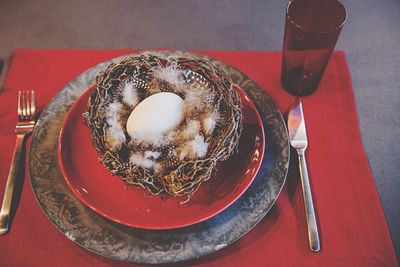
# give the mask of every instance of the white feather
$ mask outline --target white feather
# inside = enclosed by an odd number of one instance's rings
[[[110,146],[116,148],[120,148],[121,144],[125,142],[126,140],[125,134],[120,122],[120,117],[119,113],[122,108],[122,104],[117,102],[113,102],[108,106],[106,119],[109,126],[109,128],[107,128],[106,135],[106,139]]]
[[[205,107],[204,94],[205,93],[200,90],[192,88],[189,89],[184,91],[185,96],[184,100],[185,104],[185,113],[190,114],[192,111],[197,110],[201,110]]]
[[[179,148],[179,152],[178,152],[180,160],[184,160],[186,158],[194,159],[203,157],[207,154],[209,143],[205,142],[204,137],[199,134],[195,136],[195,138],[188,142],[184,145]]]
[[[157,159],[161,154],[161,152],[155,151],[149,151],[151,150],[145,152],[145,156],[147,159],[154,158],[152,159]]]
[[[142,143],[150,144],[156,147],[159,147],[166,144],[171,141],[171,139],[170,135],[156,134],[136,134],[130,137],[132,137],[132,143],[134,144],[135,142]]]
[[[220,117],[219,113],[215,111],[211,113],[203,120],[202,126],[203,124],[203,128],[207,135],[211,135],[212,134],[214,130],[216,125],[218,124]]]
[[[184,138],[189,138],[194,136],[199,133],[200,129],[200,122],[196,120],[188,120],[186,126],[181,133]]]
[[[205,142],[204,137],[200,135],[196,135],[196,136],[190,143],[190,144],[192,151],[193,154],[200,158],[204,157],[206,154],[208,149],[209,143]]]
[[[123,95],[123,102],[128,105],[132,107],[135,107],[138,103],[139,101],[137,93],[137,89],[134,83],[132,82],[129,82],[125,83],[122,89]]]
[[[142,155],[137,153],[133,153],[130,157],[130,162],[135,165],[138,166],[148,169],[154,169],[156,165],[156,162],[153,160],[147,158]]]
[[[110,103],[108,107],[109,112],[113,114],[114,116],[114,114],[118,114],[122,107],[121,103],[117,102],[112,102],[114,103]]]
[[[152,72],[155,77],[168,83],[174,85],[178,88],[181,88],[185,83],[183,72],[182,70],[178,69],[176,64],[172,64],[165,67],[161,67],[153,69]]]

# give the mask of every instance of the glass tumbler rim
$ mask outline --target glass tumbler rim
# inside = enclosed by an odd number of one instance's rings
[[[329,33],[334,32],[342,28],[347,20],[347,13],[346,9],[341,1],[337,0],[331,0],[337,2],[344,12],[344,17],[342,22],[335,28],[331,30],[324,30],[326,31],[308,29],[304,26],[298,23],[290,16],[289,11],[290,5],[295,1],[300,1],[298,0],[290,0],[287,5],[286,10],[286,16],[291,24],[293,24],[298,28],[304,31],[308,32],[321,34],[325,34]]]

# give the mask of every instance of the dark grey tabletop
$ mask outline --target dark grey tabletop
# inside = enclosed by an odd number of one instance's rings
[[[49,48],[78,48],[97,49],[126,48],[147,49],[163,47],[185,50],[281,50],[282,44],[286,0],[218,0],[122,0],[115,1],[99,0],[71,1],[51,0],[0,0],[0,58],[9,58],[16,48],[40,49]],[[400,210],[398,206],[400,202],[400,178],[398,172],[400,157],[400,144],[395,136],[400,134],[400,119],[397,109],[400,105],[400,77],[399,73],[400,59],[400,2],[396,0],[343,0],[348,12],[348,18],[336,48],[346,52],[350,68],[355,94],[361,132],[364,146],[382,203],[395,247],[398,259],[400,255]]]

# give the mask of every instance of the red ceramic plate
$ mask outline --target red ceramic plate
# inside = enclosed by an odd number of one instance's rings
[[[242,195],[249,186],[257,173],[262,161],[264,150],[264,131],[260,117],[254,105],[246,94],[238,88],[243,103],[244,127],[240,140],[238,153],[226,161],[217,164],[217,170],[209,180],[203,183],[187,204],[181,204],[174,197],[161,196],[147,196],[142,188],[136,187],[126,187],[120,178],[111,174],[98,160],[98,155],[92,144],[89,130],[86,126],[82,115],[87,109],[87,103],[92,86],[77,100],[68,113],[60,132],[58,156],[63,175],[70,188],[81,201],[100,215],[119,223],[130,226],[147,229],[172,229],[191,225],[205,220],[217,214],[226,208]]]

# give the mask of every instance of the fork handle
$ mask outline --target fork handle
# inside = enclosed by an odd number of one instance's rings
[[[298,149],[299,166],[300,172],[303,195],[304,204],[306,215],[310,248],[312,251],[317,252],[320,250],[320,243],[317,224],[316,219],[313,202],[312,195],[307,168],[305,157],[305,150]]]
[[[9,172],[7,180],[0,213],[0,235],[5,234],[9,230],[9,226],[10,214],[13,196],[14,190],[14,186],[17,179],[17,174],[20,161],[21,157],[21,149],[24,141],[25,135],[23,134],[17,134],[16,142],[13,155]]]

